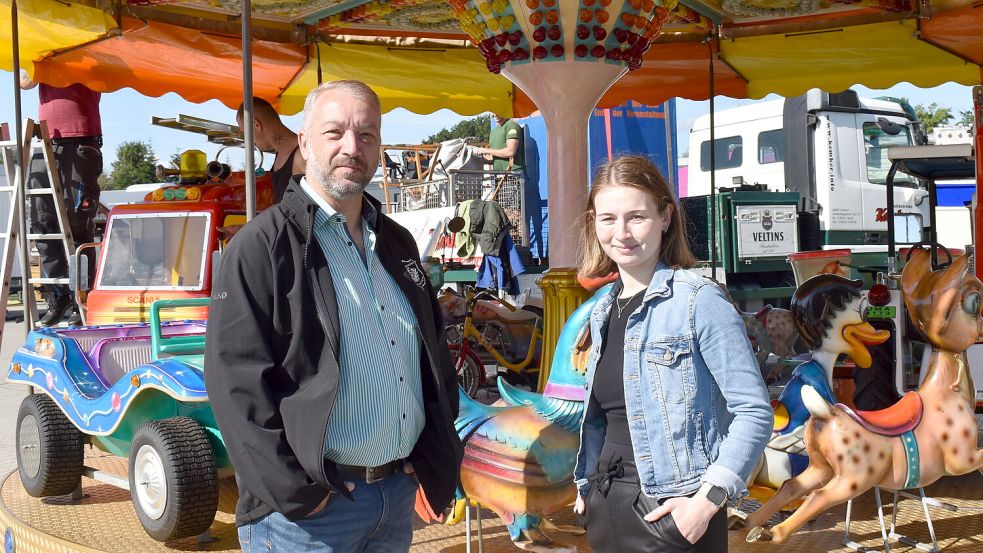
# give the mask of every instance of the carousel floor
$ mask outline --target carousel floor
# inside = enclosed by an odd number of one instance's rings
[[[40,500],[29,496],[23,488],[16,471],[6,477],[0,488],[0,531],[3,535],[3,552],[87,552],[98,551],[123,553],[169,551],[238,551],[234,520],[235,490],[230,478],[223,482],[219,510],[211,529],[215,541],[205,544],[189,539],[161,544],[149,538],[140,527],[130,502],[129,492],[87,478],[83,479],[84,498],[75,504],[59,498]],[[934,509],[932,514],[941,549],[946,552],[983,552],[983,476],[976,472],[962,477],[946,478],[927,489],[929,495],[961,507],[957,512]],[[765,553],[785,550],[802,551],[848,551],[842,544],[845,506],[841,506],[807,524],[784,546],[745,543],[743,531],[731,531],[730,551]],[[466,546],[464,526],[427,525],[417,522],[412,552],[465,552]],[[883,550],[872,492],[859,497],[854,508],[853,540],[874,550]],[[483,515],[484,551],[489,553],[519,551],[510,542],[505,527],[494,514],[485,511]],[[929,539],[919,502],[903,499],[898,517],[899,532],[924,541]],[[533,550],[569,553],[591,551],[585,538],[554,531],[550,534],[557,542],[552,549],[538,547]],[[87,454],[87,465],[125,476],[127,463],[120,458],[93,451]],[[572,524],[572,511],[566,511],[551,518],[556,524]],[[912,547],[892,541],[891,551],[915,551]],[[472,522],[473,533],[477,534],[477,524]],[[478,551],[476,537],[472,550]]]

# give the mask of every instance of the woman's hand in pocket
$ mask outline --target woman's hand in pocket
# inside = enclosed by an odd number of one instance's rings
[[[667,500],[660,506],[648,514],[643,518],[649,522],[654,522],[667,515],[671,516],[679,532],[689,543],[694,544],[700,540],[706,531],[710,520],[717,512],[717,507],[702,497],[676,497]]]

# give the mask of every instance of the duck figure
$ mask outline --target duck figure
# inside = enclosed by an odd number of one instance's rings
[[[884,343],[891,336],[887,330],[877,330],[863,319],[861,283],[835,274],[819,274],[807,280],[797,289],[792,301],[791,310],[798,333],[812,350],[811,358],[794,369],[788,382],[778,399],[771,402],[775,413],[773,434],[750,487],[751,496],[762,501],[769,499],[783,482],[801,473],[809,464],[804,439],[805,427],[810,415],[803,403],[801,393],[804,386],[812,386],[827,402],[836,403],[832,385],[834,363],[842,355],[849,356],[860,368],[869,368],[873,362],[868,346]]]

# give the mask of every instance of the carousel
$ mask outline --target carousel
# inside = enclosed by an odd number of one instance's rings
[[[172,91],[191,101],[220,100],[233,109],[245,100],[247,161],[240,207],[251,218],[257,206],[251,139],[251,97],[263,97],[285,115],[300,111],[307,92],[323,80],[359,79],[378,91],[384,112],[400,107],[422,114],[446,107],[464,116],[487,112],[518,117],[539,111],[548,126],[549,269],[539,282],[544,298],[542,321],[494,298],[464,297],[469,325],[480,311],[514,329],[529,321],[531,373],[524,365],[488,382],[498,399],[489,406],[463,392],[457,428],[466,448],[457,500],[440,513],[419,504],[413,551],[591,550],[572,516],[573,471],[584,404],[587,314],[606,283],[576,280],[576,224],[587,194],[587,119],[596,107],[613,107],[631,100],[653,105],[674,97],[703,100],[715,97],[760,98],[770,93],[794,97],[815,86],[833,92],[857,84],[882,88],[906,81],[926,88],[951,81],[978,86],[983,78],[983,8],[964,0],[759,1],[755,0],[332,0],[287,2],[203,0],[125,2],[33,0],[0,15],[11,35],[0,50],[0,66],[57,87],[79,82],[101,93],[130,87],[150,97]],[[750,486],[752,497],[729,504],[732,551],[777,551],[788,544],[805,551],[874,550],[977,551],[983,549],[983,486],[972,360],[983,326],[983,286],[973,253],[947,256],[928,225],[926,242],[896,253],[893,242],[877,278],[858,286],[849,307],[823,309],[827,291],[858,275],[821,263],[802,274],[792,302],[808,303],[829,316],[818,323],[775,311],[813,339],[808,352],[765,350],[760,361],[790,368],[774,391],[775,431]],[[203,386],[204,321],[164,321],[158,316],[147,322],[29,331],[9,367],[6,380],[33,388],[16,415],[18,467],[0,482],[0,523],[3,551],[94,551],[237,550],[234,473],[211,412]],[[887,371],[908,371],[894,390],[902,399],[879,410],[862,411],[836,383],[846,370],[863,372],[886,362],[870,351],[890,342]],[[943,179],[935,165],[983,173],[983,89],[975,87],[976,150],[895,156],[903,170]],[[746,313],[750,334],[768,344],[788,341],[789,324],[777,336],[764,318]],[[924,354],[916,370],[897,344],[918,341]],[[891,331],[869,323],[879,318],[896,322]],[[21,187],[21,166],[7,176]]]

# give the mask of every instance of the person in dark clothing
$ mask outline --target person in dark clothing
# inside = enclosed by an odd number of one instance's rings
[[[284,125],[278,114],[271,104],[264,99],[253,97],[253,137],[255,146],[263,152],[274,152],[275,156],[270,174],[274,195],[272,203],[275,204],[280,202],[293,175],[305,173],[306,162],[299,148],[297,134]],[[239,231],[241,225],[218,227],[223,238],[228,241]],[[244,125],[244,108],[241,104],[236,113],[236,121],[240,128]]]
[[[419,488],[433,511],[440,512],[453,500],[464,449],[453,425],[458,413],[458,387],[435,294],[426,277],[412,235],[381,212],[381,203],[363,192],[375,168],[380,144],[381,111],[377,95],[357,80],[324,83],[308,95],[299,145],[308,160],[308,174],[293,178],[281,201],[244,226],[224,255],[212,296],[206,342],[206,386],[211,405],[235,469],[239,494],[236,519],[243,551],[267,551],[271,544],[284,551],[407,552],[411,544],[414,501]]]
[[[284,125],[276,111],[270,103],[263,99],[253,97],[253,136],[256,147],[264,152],[274,152],[275,156],[271,171],[274,193],[273,203],[277,203],[281,200],[292,175],[304,174],[306,162],[299,150],[297,134]],[[236,113],[236,121],[240,128],[244,125],[243,116],[244,108],[241,104]]]
[[[22,72],[20,79],[20,87],[26,90],[39,86],[39,119],[47,122],[57,172],[61,183],[68,221],[74,243],[69,245],[73,252],[79,245],[94,242],[94,218],[98,210],[100,193],[98,178],[103,170],[101,121],[99,107],[101,94],[78,84],[60,88],[33,81],[27,74]],[[38,321],[43,326],[53,326],[70,313],[68,324],[77,325],[82,323],[82,318],[69,287],[62,284],[45,284],[44,288],[47,310]],[[32,232],[42,234],[61,234],[56,211],[51,195],[31,195],[29,207]],[[42,276],[50,278],[63,278],[68,276],[68,261],[61,240],[43,240],[37,242]],[[48,188],[50,184],[43,155],[39,152],[31,160],[28,178],[28,187],[33,189]],[[88,259],[90,286],[94,275],[95,261],[94,250],[90,249],[86,252]]]

